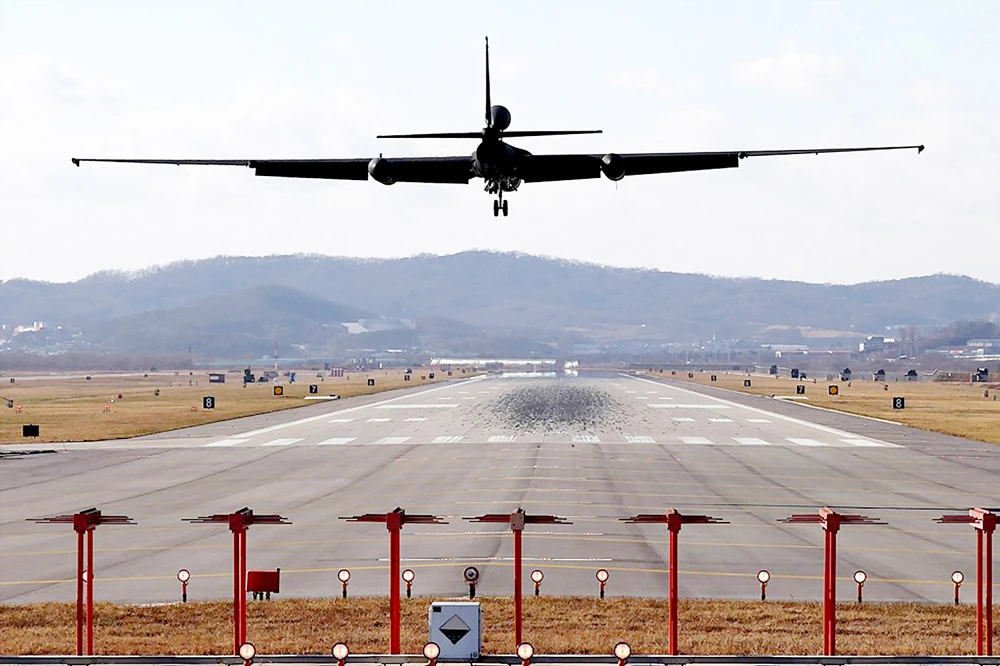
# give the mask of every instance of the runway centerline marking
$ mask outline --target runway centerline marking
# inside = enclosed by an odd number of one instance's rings
[[[712,440],[702,437],[680,437],[681,441],[686,444],[709,445],[713,444]]]
[[[423,422],[428,420],[428,418],[426,417],[412,417],[410,418],[406,418],[405,421],[408,422]]]
[[[349,423],[355,421],[355,419],[351,418],[336,418],[328,421],[328,423]]]

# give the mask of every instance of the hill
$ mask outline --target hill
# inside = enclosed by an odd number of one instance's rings
[[[1000,286],[960,276],[938,275],[852,285],[824,285],[750,278],[726,278],[648,270],[616,268],[520,254],[473,251],[452,255],[380,260],[309,256],[231,257],[180,262],[135,273],[103,272],[69,284],[11,280],[0,285],[0,320],[9,325],[42,321],[80,327],[94,343],[117,350],[154,347],[164,352],[195,347],[195,339],[214,340],[224,346],[253,338],[253,350],[275,338],[289,343],[321,340],[331,324],[374,316],[409,319],[419,323],[406,335],[381,334],[371,340],[415,344],[431,341],[440,349],[469,349],[468,340],[489,337],[496,342],[520,339],[516,349],[547,347],[579,341],[637,339],[689,341],[710,338],[748,338],[785,327],[793,339],[800,327],[870,333],[901,325],[941,325],[958,320],[986,319],[1000,313]],[[166,329],[176,338],[168,343],[161,338]]]

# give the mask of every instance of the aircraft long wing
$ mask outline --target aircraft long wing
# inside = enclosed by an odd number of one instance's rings
[[[749,151],[658,153],[592,155],[534,155],[523,157],[518,166],[518,175],[526,182],[543,182],[597,178],[604,172],[615,180],[625,176],[692,171],[739,167],[739,160],[750,157],[879,151],[910,149],[916,149],[918,153],[923,151],[924,145],[904,146],[860,147]]]
[[[373,158],[286,160],[264,160],[242,159],[218,160],[176,159],[133,159],[71,158],[76,167],[85,162],[176,165],[225,166],[242,166],[254,169],[256,176],[345,180],[367,180],[369,176],[369,166]],[[394,182],[447,183],[465,184],[473,177],[471,156],[453,157],[393,158],[385,160]]]

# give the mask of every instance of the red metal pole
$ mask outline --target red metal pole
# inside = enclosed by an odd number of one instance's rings
[[[514,529],[514,591],[515,613],[515,647],[521,644],[522,640],[522,530]]]
[[[391,580],[390,589],[390,654],[400,654],[400,616],[401,612],[400,605],[400,531],[401,525],[397,516],[390,515],[390,519],[387,523],[390,533],[390,576]],[[394,516],[397,521],[391,521]]]
[[[977,655],[981,656],[984,655],[984,645],[985,641],[984,628],[984,607],[983,603],[984,591],[984,580],[985,570],[983,554],[984,548],[984,532],[977,529],[977,574],[976,578],[977,596]]]
[[[87,591],[87,655],[93,655],[94,651],[93,621],[94,611],[94,602],[93,589],[95,574],[94,569],[93,546],[94,529],[92,528],[87,531],[87,579],[86,583]]]
[[[836,543],[837,535],[836,531],[830,531],[830,618],[829,622],[830,628],[830,648],[829,655],[833,657],[836,653],[836,595],[837,547]]]
[[[678,539],[679,525],[677,529],[670,529],[670,551],[669,574],[669,649],[671,655],[679,655],[678,642]]]
[[[241,645],[246,642],[247,638],[247,557],[246,553],[247,549],[247,529],[241,530],[240,541],[240,581],[241,589],[240,593],[241,613],[240,642]]]
[[[824,553],[823,578],[823,655],[829,655],[829,621],[830,579],[830,533],[824,529]]]
[[[240,637],[240,598],[241,586],[239,581],[240,573],[240,538],[238,530],[233,530],[233,573],[234,577],[233,624],[234,648],[234,654],[238,655],[241,644]]]
[[[78,536],[77,579],[77,603],[76,626],[76,652],[78,656],[82,656],[84,643],[83,633],[84,617],[84,585],[83,581],[84,563],[84,532],[81,530],[77,532]]]
[[[993,613],[992,590],[993,585],[992,566],[992,541],[993,531],[985,531],[985,545],[984,560],[983,564],[985,568],[984,584],[985,590],[985,632],[985,656],[992,656],[993,652]]]

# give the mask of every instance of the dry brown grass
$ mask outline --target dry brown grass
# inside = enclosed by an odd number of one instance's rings
[[[411,381],[404,381],[402,370],[375,371],[364,373],[352,373],[342,378],[316,377],[317,371],[299,370],[296,384],[284,384],[285,396],[273,396],[273,384],[251,384],[244,388],[239,374],[229,373],[226,384],[209,384],[206,372],[124,377],[104,377],[95,374],[91,381],[57,377],[0,384],[0,396],[23,406],[21,414],[0,404],[0,444],[23,443],[21,428],[22,424],[39,424],[41,436],[32,442],[88,441],[131,437],[313,404],[303,399],[308,393],[308,384],[317,384],[321,395],[333,393],[348,397],[431,383],[448,378],[446,373],[437,372],[435,381],[428,378],[429,369],[416,368]],[[202,396],[216,397],[216,409],[202,410]],[[376,387],[367,387],[367,377],[376,378]],[[471,376],[455,369],[453,378]],[[103,412],[104,404],[110,405],[110,412]]]
[[[884,384],[866,380],[855,380],[850,383],[809,378],[803,382],[785,377],[780,378],[756,376],[749,377],[745,374],[716,372],[717,382],[711,382],[711,372],[695,372],[693,378],[689,379],[686,372],[679,372],[674,377],[666,373],[653,375],[759,395],[772,396],[795,396],[795,386],[801,383],[806,386],[807,404],[894,421],[926,430],[1000,444],[1000,399],[994,401],[993,396],[999,390],[989,389],[989,398],[983,396],[985,386],[927,381],[891,381]],[[905,397],[905,410],[892,410],[892,396]],[[836,396],[829,395],[828,386],[832,384],[838,385],[840,393]],[[744,379],[750,379],[753,384],[749,389],[743,386]]]
[[[680,601],[680,647],[683,654],[728,654],[761,655],[817,654],[821,649],[821,609],[819,603],[691,600]],[[628,640],[637,654],[667,653],[665,600],[623,598],[619,599],[570,598],[526,598],[524,610],[524,635],[540,653],[608,654],[618,640]],[[384,598],[330,599],[291,599],[249,602],[248,637],[262,654],[327,654],[332,643],[344,639],[356,654],[385,652],[388,648],[388,601]],[[974,653],[975,609],[970,606],[888,603],[844,604],[838,608],[838,652],[844,654],[911,655],[958,655]],[[99,654],[228,654],[231,649],[231,604],[223,602],[203,602],[149,607],[97,604],[94,646]],[[0,654],[68,654],[74,651],[74,604],[65,603],[0,606]],[[484,618],[483,654],[510,654],[513,650],[512,602],[509,598],[481,598]],[[403,599],[402,651],[417,654],[426,640],[427,609],[432,598]],[[996,609],[997,630],[1000,634],[1000,609]]]

